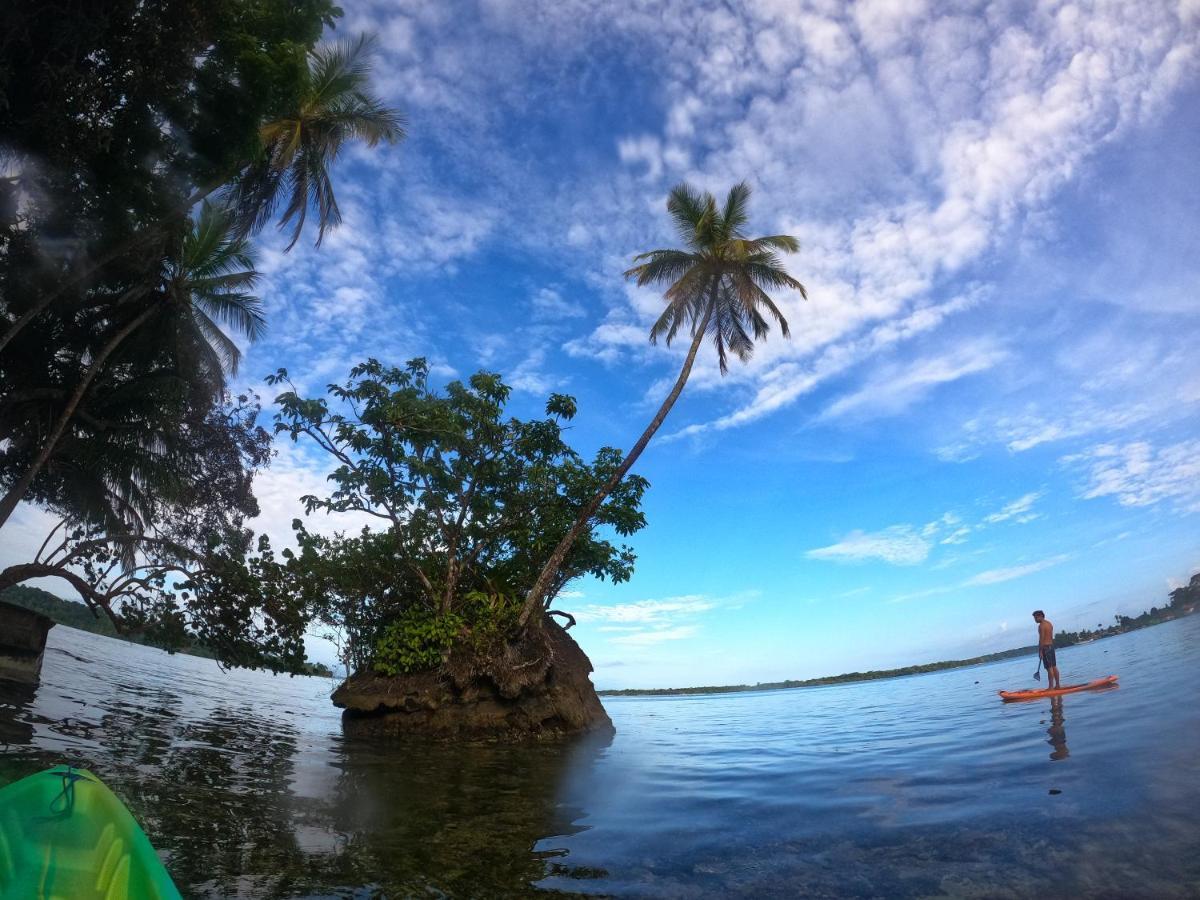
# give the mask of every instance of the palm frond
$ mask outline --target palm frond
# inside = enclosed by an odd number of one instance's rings
[[[784,289],[789,288],[797,290],[803,298],[807,300],[807,291],[803,284],[791,276],[780,267],[769,263],[755,262],[747,262],[743,268],[748,277],[752,278],[761,288]]]
[[[786,320],[769,295],[744,272],[739,272],[735,277],[738,296],[748,314],[759,317],[765,329],[760,334],[758,327],[755,328],[757,338],[765,337],[769,329],[759,310],[759,306],[765,308],[777,322],[784,337],[790,337],[790,330]]]
[[[634,262],[643,261],[639,264],[625,271],[624,276],[636,278],[636,282],[640,287],[652,283],[675,282],[700,261],[697,255],[676,250],[667,249],[650,251],[634,257]]]
[[[751,189],[748,183],[744,181],[732,187],[729,191],[721,215],[721,228],[724,240],[730,240],[739,237],[742,229],[748,221],[748,205]]]
[[[197,342],[202,355],[212,354],[207,361],[210,367],[215,364],[217,373],[229,372],[236,375],[241,359],[241,352],[238,346],[199,304],[192,306],[191,312],[196,328],[203,340]]]
[[[715,202],[710,194],[699,192],[690,185],[685,182],[673,188],[669,194],[667,208],[675,223],[678,233],[685,244],[697,248],[702,246],[701,237],[715,213]]]
[[[376,147],[380,142],[395,143],[406,138],[405,121],[402,115],[387,106],[378,98],[359,92],[339,100],[320,117],[322,129],[337,135],[339,144],[344,141],[354,139],[362,140],[369,147]]]
[[[799,251],[800,247],[799,241],[795,237],[788,235],[770,235],[756,238],[749,242],[755,246],[756,250],[779,250],[788,253],[794,253]]]

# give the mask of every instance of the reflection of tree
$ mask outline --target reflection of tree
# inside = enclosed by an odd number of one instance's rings
[[[123,799],[163,856],[173,879],[186,897],[388,896],[527,897],[547,874],[588,879],[605,873],[575,867],[553,837],[578,833],[583,810],[563,804],[575,775],[589,769],[606,742],[588,738],[570,745],[458,746],[354,740],[338,745],[331,760],[338,774],[318,788],[311,782],[330,770],[324,746],[311,750],[287,721],[231,706],[196,709],[182,692],[125,683],[102,701],[99,721],[84,714],[38,719],[30,686],[0,687],[0,750],[16,749],[0,754],[0,784],[63,761],[92,769]]]
[[[15,750],[27,748],[33,736],[34,730],[33,724],[29,721],[33,704],[37,691],[37,685],[0,679],[0,759],[7,759],[9,753]],[[19,776],[15,771],[9,778],[6,766],[0,765],[0,787]]]
[[[218,708],[202,718],[188,717],[181,696],[160,690],[135,692],[109,703],[102,721],[105,751],[126,765],[116,772],[97,765],[97,772],[122,797],[158,849],[165,852],[169,871],[184,895],[227,896],[270,893],[304,863],[292,829],[290,784],[297,747],[295,730],[285,723]]]
[[[576,824],[584,811],[558,803],[570,774],[590,765],[611,738],[587,739],[570,745],[464,746],[355,742],[344,745],[333,816],[337,828],[349,837],[345,854],[352,862],[354,882],[377,884],[385,896],[403,896],[526,897],[533,891],[532,885],[554,870],[558,875],[596,876],[600,872],[573,872],[562,851],[536,851],[535,844],[547,837],[575,834],[587,827]]]
[[[1051,724],[1047,731],[1049,737],[1048,742],[1053,748],[1049,759],[1056,760],[1066,759],[1069,755],[1066,739],[1063,697],[1054,697],[1050,699],[1051,709]]]

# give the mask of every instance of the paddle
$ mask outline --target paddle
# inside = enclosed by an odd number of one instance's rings
[[[1039,646],[1038,655],[1038,665],[1037,670],[1034,675],[1034,680],[1040,682],[1040,674],[1042,663],[1042,656],[1041,651]]]

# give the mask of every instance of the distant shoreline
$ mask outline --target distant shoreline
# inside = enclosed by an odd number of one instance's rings
[[[609,689],[596,691],[599,696],[671,696],[704,695],[791,689],[890,679],[978,665],[1021,656],[1034,655],[1037,649],[1035,644],[966,659],[943,661],[894,669],[857,672],[799,680],[737,685],[647,689]],[[1056,648],[1062,648],[1118,635],[1185,617],[1195,612],[1197,608],[1193,606],[1176,611],[1155,609],[1136,618],[1118,617],[1121,624],[1097,631],[1063,632],[1056,636]]]

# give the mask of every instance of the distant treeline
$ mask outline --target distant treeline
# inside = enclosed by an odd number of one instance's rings
[[[693,687],[689,688],[603,690],[598,694],[608,696],[637,695],[681,695],[726,693],[797,688],[900,677],[991,662],[1012,657],[1033,654],[1037,646],[1031,646],[1013,649],[984,655],[969,659],[937,662],[894,669],[855,672],[809,679],[724,686]]]
[[[43,614],[58,624],[134,643],[144,643],[135,635],[124,635],[117,632],[112,622],[105,615],[97,615],[81,603],[65,600],[39,588],[22,585],[16,585],[0,592],[0,602],[5,602]],[[209,649],[200,644],[192,643],[178,651],[190,655],[210,659],[216,657]],[[322,663],[306,663],[306,674],[328,677],[332,675],[331,670]]]
[[[1055,643],[1057,647],[1066,647],[1079,643],[1115,635],[1172,620],[1181,616],[1194,613],[1200,602],[1200,572],[1191,578],[1189,584],[1171,591],[1169,605],[1163,608],[1153,607],[1136,617],[1125,616],[1119,614],[1114,617],[1116,624],[1106,627],[1100,622],[1094,630],[1084,629],[1077,632],[1060,632],[1055,635]]]
[[[651,695],[698,695],[798,688],[892,678],[981,664],[1034,653],[1037,645],[1028,646],[961,660],[944,661],[895,669],[855,672],[809,679],[741,685],[651,689],[602,690],[597,693],[604,696]],[[1200,573],[1192,577],[1189,584],[1170,592],[1170,606],[1161,609],[1154,607],[1136,617],[1116,615],[1114,625],[1105,627],[1101,622],[1094,631],[1058,632],[1055,636],[1055,647],[1067,647],[1082,642],[1115,635],[1172,620],[1195,612],[1200,602]]]

